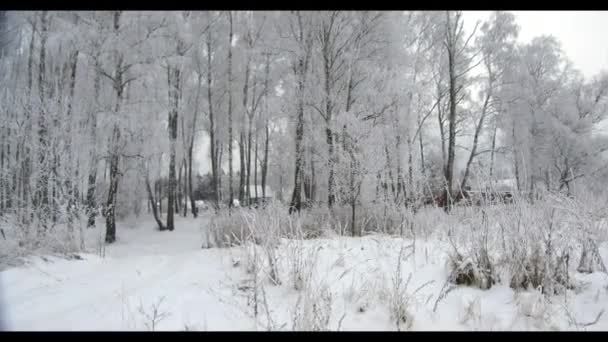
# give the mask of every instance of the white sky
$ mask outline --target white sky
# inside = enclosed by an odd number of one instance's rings
[[[562,44],[562,48],[565,54],[586,77],[590,77],[602,70],[608,70],[608,11],[511,11],[516,17],[516,23],[520,26],[519,41],[528,42],[533,38],[542,35],[554,35]],[[491,11],[464,11],[465,24],[470,31],[474,26],[476,20],[484,20],[489,17]]]

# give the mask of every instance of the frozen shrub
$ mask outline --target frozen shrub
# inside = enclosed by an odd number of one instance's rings
[[[85,251],[85,231],[86,223],[83,219],[85,216],[82,208],[76,206],[72,212],[72,223],[68,224],[66,211],[59,207],[56,218],[56,222],[49,222],[44,229],[35,215],[29,216],[26,211],[27,221],[24,216],[11,213],[1,216],[0,227],[4,232],[4,236],[0,234],[0,264],[9,265],[17,265],[21,263],[20,258],[34,254],[51,254],[60,257],[72,257],[77,253]]]
[[[203,247],[228,247],[242,244],[244,241],[251,240],[259,244],[268,240],[270,235],[275,241],[280,237],[309,239],[323,236],[330,227],[331,222],[329,212],[326,208],[316,207],[305,209],[300,212],[289,215],[288,208],[278,203],[274,202],[263,208],[258,209],[240,208],[229,211],[222,211],[212,218],[207,228],[204,232],[205,240]]]
[[[412,313],[412,306],[418,292],[428,285],[432,283],[432,281],[423,284],[412,291],[408,290],[412,279],[412,273],[409,273],[405,279],[402,268],[402,263],[411,257],[414,253],[404,254],[408,250],[413,246],[401,246],[399,253],[395,271],[390,274],[390,285],[386,287],[381,295],[381,299],[386,300],[389,307],[390,316],[397,330],[406,330],[410,329],[413,323],[414,317]]]
[[[512,204],[502,205],[485,205],[481,207],[458,208],[451,213],[451,221],[442,223],[449,226],[447,233],[448,239],[452,246],[448,267],[450,271],[449,281],[457,285],[471,286],[487,289],[501,280],[514,289],[522,289],[539,288],[542,293],[549,295],[560,293],[573,287],[570,273],[573,269],[572,258],[580,252],[581,258],[579,269],[602,270],[601,258],[597,257],[597,247],[594,247],[594,237],[599,235],[594,221],[584,209],[572,199],[556,195],[546,194],[543,198],[531,203],[519,197],[515,197]]]
[[[314,246],[306,247],[301,240],[289,240],[285,246],[286,252],[285,262],[287,262],[287,270],[288,268],[290,282],[295,290],[307,289],[312,279],[313,273],[317,264],[319,252],[322,246]]]
[[[332,312],[332,294],[328,287],[324,284],[314,285],[311,281],[299,294],[292,313],[292,329],[298,331],[325,331],[330,330],[330,320]]]
[[[467,258],[465,259],[461,254],[457,254],[454,256],[450,256],[449,265],[450,273],[447,279],[452,283],[458,285],[470,286],[477,287],[481,289],[489,289],[496,281],[493,274],[493,268],[488,258],[474,260]]]
[[[488,250],[489,246],[489,231],[487,215],[483,208],[480,223],[472,219],[466,224],[470,227],[465,231],[468,233],[466,246],[467,254],[464,255],[460,252],[452,238],[452,231],[448,232],[448,236],[453,248],[453,253],[449,254],[448,267],[450,271],[448,281],[457,285],[473,286],[482,289],[488,289],[496,283],[497,279],[494,266]]]
[[[232,213],[226,211],[222,211],[212,218],[204,231],[204,237],[203,248],[220,247],[229,247],[242,244],[250,238],[249,234],[237,210]]]
[[[516,211],[518,218],[503,221],[503,223],[511,233],[507,235],[506,249],[503,253],[506,266],[510,275],[509,285],[515,289],[539,288],[545,295],[551,295],[572,287],[569,274],[570,262],[570,252],[574,246],[573,242],[575,234],[567,211],[557,206],[558,202],[553,198],[548,198],[542,202],[531,205],[519,205]]]

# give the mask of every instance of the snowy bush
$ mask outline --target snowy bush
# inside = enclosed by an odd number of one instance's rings
[[[496,205],[454,211],[447,233],[451,246],[449,265],[450,281],[456,284],[489,289],[495,282],[502,282],[515,289],[539,289],[546,294],[562,293],[565,289],[574,288],[571,273],[576,265],[575,258],[580,257],[578,271],[605,270],[597,249],[598,224],[596,219],[591,216],[575,200],[555,195],[530,203],[520,199],[510,206]]]
[[[296,331],[323,331],[330,330],[330,321],[332,313],[332,294],[325,283],[315,284],[309,281],[299,294],[296,302],[293,308],[292,317],[292,329]]]
[[[44,228],[34,215],[28,220],[24,220],[24,216],[14,214],[1,216],[0,227],[5,235],[0,234],[0,265],[16,265],[20,263],[19,259],[33,254],[50,254],[67,257],[71,257],[76,253],[85,251],[86,217],[83,208],[78,206],[73,209],[69,222],[65,207],[58,211],[55,222],[49,222]]]
[[[276,243],[277,238],[298,238],[309,239],[323,236],[330,227],[330,216],[326,208],[313,208],[289,215],[287,207],[276,203],[260,209],[238,208],[231,211],[221,211],[212,218],[205,232],[205,242],[204,247],[226,247],[238,245],[247,241],[253,241],[258,244],[269,242]]]

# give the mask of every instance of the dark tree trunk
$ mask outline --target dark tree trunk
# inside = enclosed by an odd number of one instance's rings
[[[170,157],[169,164],[168,204],[167,213],[167,229],[173,231],[175,227],[174,224],[174,217],[176,206],[176,192],[177,188],[176,179],[176,149],[177,129],[179,101],[179,94],[180,72],[176,67],[168,67],[169,94],[169,98],[171,105],[168,122],[169,122]]]
[[[304,60],[300,59],[298,63],[298,95],[296,113],[297,117],[295,137],[295,157],[294,180],[294,187],[289,212],[300,211],[301,207],[301,202],[302,164],[303,160],[302,151],[302,144],[304,129],[304,98],[303,100],[304,92]]]
[[[445,173],[447,157],[446,156],[445,138],[444,115],[441,100],[438,100],[437,113],[441,144],[441,147],[442,163],[443,168],[442,172]],[[438,96],[441,96],[440,91],[438,85]]]
[[[456,103],[456,77],[454,55],[455,43],[455,37],[450,37],[447,45],[449,80],[449,101],[450,106],[449,111],[449,125],[448,156],[447,164],[445,172],[446,186],[445,192],[446,204],[445,210],[448,211],[452,208],[452,193],[453,173],[455,154]],[[452,31],[450,22],[449,12],[447,18],[448,31]]]
[[[106,220],[106,235],[105,239],[106,243],[113,243],[116,239],[116,234],[115,211],[117,193],[119,176],[119,153],[118,149],[120,138],[120,128],[117,123],[114,123],[112,135],[110,143],[110,182],[104,215]],[[113,80],[113,87],[116,94],[116,100],[114,112],[118,116],[122,102],[124,89],[122,63],[122,55],[116,54],[115,77]],[[120,18],[122,13],[119,11],[114,11],[114,29],[117,36],[120,26]]]
[[[311,194],[310,199],[313,204],[316,200],[316,188],[317,190],[316,175],[315,166],[314,155],[311,155]]]
[[[225,194],[224,193],[222,189],[222,177],[223,173],[219,171],[217,177],[218,183],[218,187],[217,185],[218,191],[217,195],[219,200],[221,203],[224,199]],[[222,160],[224,149],[222,144],[218,148],[218,154],[217,165],[222,165]],[[221,167],[220,170],[221,171]]]
[[[242,131],[239,135],[239,158],[240,166],[239,171],[239,183],[238,198],[242,205],[246,204],[245,203],[245,198],[246,194],[245,190],[246,172],[246,168],[245,137]]]
[[[269,140],[270,138],[269,125],[269,121],[268,117],[269,113],[268,106],[269,82],[269,66],[270,62],[269,58],[269,54],[266,54],[265,72],[264,87],[264,92],[265,102],[264,100],[266,118],[265,123],[264,146],[264,150],[263,159],[261,167],[261,177],[262,195],[265,199],[266,195],[266,184],[268,165]]]
[[[249,121],[249,122],[247,142],[247,156],[246,185],[246,196],[248,204],[251,200],[251,185],[251,162],[252,138],[252,128],[251,117]]]
[[[47,19],[48,13],[44,10],[41,15],[41,41],[39,61],[39,69],[38,86],[41,108],[38,125],[39,157],[38,158],[40,175],[37,180],[36,187],[36,202],[34,205],[38,210],[38,217],[42,231],[39,230],[39,233],[45,232],[47,228],[47,221],[50,213],[49,209],[49,184],[48,151],[48,135],[46,113],[44,106],[45,93],[44,89],[46,69],[46,48],[48,24]]]
[[[30,197],[30,181],[32,165],[30,144],[27,141],[32,139],[31,134],[33,130],[32,109],[31,101],[25,110],[26,120],[24,146],[24,158],[22,166],[22,173],[21,178],[23,198],[22,204],[26,209],[21,217],[20,221],[24,224],[29,224],[30,218],[30,213],[28,212]],[[28,60],[27,69],[27,98],[31,98],[33,82],[34,52],[37,21],[36,14],[34,14],[34,21],[32,25],[32,34],[30,39]]]
[[[480,118],[475,130],[472,149],[467,162],[461,184],[461,190],[464,190],[466,186],[470,170],[470,167],[473,161],[477,154],[477,150],[479,138],[483,127],[489,101],[491,97],[491,83],[489,89],[484,102]]]
[[[91,228],[95,226],[95,220],[97,213],[95,194],[96,186],[96,176],[97,172],[96,161],[95,158],[92,162],[93,166],[91,168],[89,172],[88,179],[88,183],[86,200],[87,214],[88,218],[87,225],[88,228]]]
[[[149,203],[152,208],[153,215],[156,222],[159,228],[159,230],[166,230],[166,226],[164,225],[162,221],[161,216],[158,211],[158,208],[156,204],[156,200],[154,197],[153,191],[152,191],[148,174],[148,171],[146,167],[145,174],[145,183],[148,196]]]
[[[181,206],[180,208],[182,201],[181,202],[182,194],[182,175],[183,163],[180,162],[178,168],[176,169],[177,173],[177,177],[175,189],[175,215],[179,215],[181,211]]]
[[[492,138],[491,151],[490,150],[491,155],[490,162],[489,175],[490,179],[493,179],[493,175],[495,159],[496,146],[497,130],[497,126],[495,123],[493,130]]]
[[[519,171],[519,165],[518,156],[517,141],[515,131],[515,123],[513,120],[512,135],[513,143],[514,171],[515,173],[516,183],[518,191],[521,191],[522,186]]]
[[[72,124],[72,115],[74,99],[78,61],[78,49],[71,54],[70,63],[69,92],[69,98],[67,106],[66,121],[66,126],[65,136],[66,140],[64,153],[66,158],[66,176],[65,185],[68,198],[67,209],[67,227],[69,232],[73,233],[73,222],[77,215],[75,211],[76,197],[78,193],[77,184],[77,176],[78,168],[73,171],[73,155],[71,126]]]
[[[228,70],[227,74],[228,80],[228,149],[229,171],[229,208],[232,208],[234,199],[233,186],[233,160],[232,151],[233,135],[232,118],[232,52],[233,30],[233,23],[232,12],[228,10],[229,26],[228,53]]]
[[[301,53],[294,66],[294,70],[297,84],[296,89],[296,120],[295,143],[294,187],[289,209],[290,214],[301,209],[301,199],[303,164],[303,148],[302,144],[304,135],[304,119],[305,87],[310,55],[312,47],[312,36],[310,32],[305,32],[305,28],[302,25],[302,20],[301,13],[297,12],[299,27],[299,35],[296,39],[302,48]]]
[[[333,137],[333,133],[328,123],[326,130],[326,142],[328,146],[328,203],[328,207],[332,208],[335,201],[334,186],[335,181],[334,177],[334,150]]]
[[[188,166],[187,161],[188,160],[184,159],[183,164],[183,190],[182,194],[183,198],[183,216],[187,218],[188,198],[188,193],[189,195],[188,186]]]
[[[406,203],[413,198],[414,183],[413,178],[413,146],[411,138],[408,132],[407,146],[408,144],[408,189],[409,193],[406,193]]]
[[[268,122],[266,122],[265,132],[265,136],[263,160],[262,168],[261,172],[262,172],[261,176],[262,196],[266,198],[266,184],[268,167],[268,163],[269,141],[269,129]]]
[[[158,169],[158,181],[156,182],[158,191],[158,197],[157,195],[159,209],[159,213],[162,215],[162,188],[163,184],[161,168],[162,162],[162,154],[159,155],[158,164],[159,168]]]
[[[356,236],[356,201],[351,201],[351,232],[353,237]]]
[[[249,54],[247,57],[245,64],[245,74],[243,90],[243,100],[242,104],[243,108],[243,118],[247,119],[247,131],[246,154],[243,166],[241,169],[244,181],[240,188],[244,188],[244,199],[249,207],[251,200],[250,183],[251,175],[251,159],[252,135],[253,107],[250,113],[247,107],[248,96],[249,92],[250,61]],[[254,95],[251,97],[255,97],[255,93]]]
[[[419,132],[418,136],[420,153],[421,163],[421,171],[424,176],[425,173],[425,169],[424,150],[423,137],[423,133],[422,128]]]
[[[111,243],[115,242],[116,238],[115,208],[118,183],[118,171],[119,157],[117,153],[113,153],[110,159],[110,183],[106,205],[105,213],[106,223],[106,230],[105,243]],[[114,132],[115,137],[119,136],[117,127],[115,127]]]
[[[178,186],[179,192],[179,209],[185,218],[187,211],[187,192],[186,175],[187,167],[184,158],[181,163],[179,174]]]
[[[255,193],[254,195],[257,200],[258,196],[259,198],[257,189],[258,181],[258,176],[257,178],[258,172],[257,166],[258,164],[258,144],[257,133],[256,131],[255,143],[254,162],[254,189]]]
[[[207,97],[210,127],[209,133],[210,137],[210,149],[211,167],[215,207],[217,211],[219,208],[219,186],[218,171],[219,173],[218,164],[218,148],[216,143],[215,130],[215,126],[212,95],[212,82],[213,80],[211,56],[212,58],[211,41],[211,34],[212,30],[208,30],[206,45],[207,47],[207,75],[206,79],[207,83]]]
[[[189,160],[188,167],[188,194],[190,199],[191,211],[194,218],[198,217],[198,209],[196,206],[194,195],[194,188],[192,178],[192,173],[193,153],[193,149],[194,137],[192,137],[190,144],[188,148],[188,156]]]

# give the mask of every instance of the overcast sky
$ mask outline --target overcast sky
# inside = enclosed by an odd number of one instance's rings
[[[567,56],[586,77],[590,77],[603,69],[608,71],[608,11],[510,11],[516,15],[516,21],[520,28],[519,40],[523,42],[528,42],[534,37],[541,35],[554,35],[562,44],[563,50]],[[472,29],[476,20],[485,20],[490,15],[491,11],[465,11],[465,25]]]

